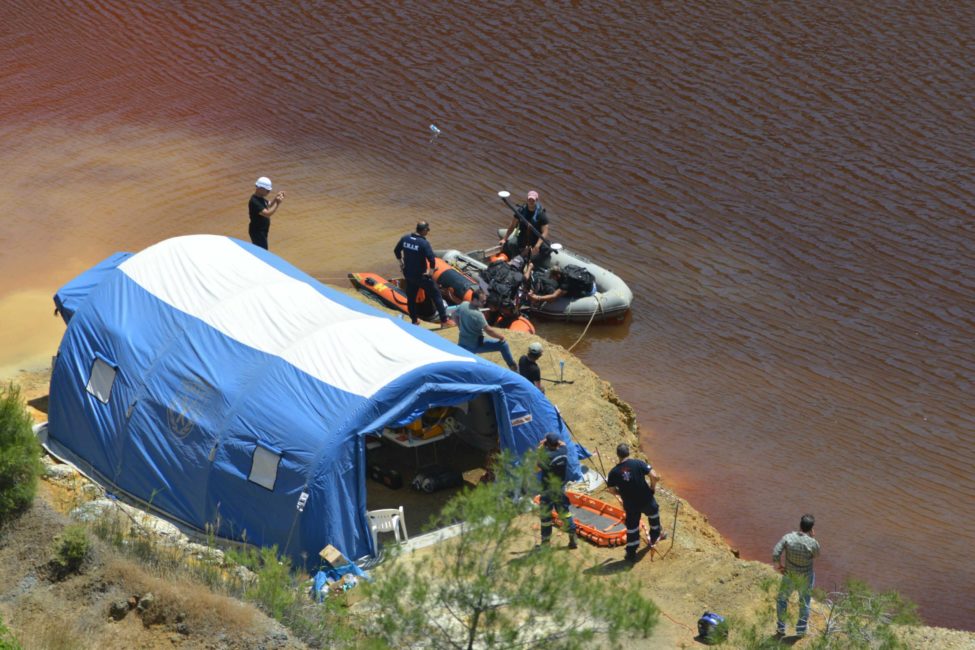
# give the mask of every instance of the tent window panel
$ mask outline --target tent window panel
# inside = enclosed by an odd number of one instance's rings
[[[109,401],[117,372],[117,366],[113,363],[105,359],[100,356],[96,356],[91,368],[91,373],[86,388],[87,392],[94,396],[100,401],[107,404]]]
[[[257,445],[252,458],[252,466],[248,479],[253,482],[269,490],[273,491],[276,480],[278,468],[281,458],[280,453]]]

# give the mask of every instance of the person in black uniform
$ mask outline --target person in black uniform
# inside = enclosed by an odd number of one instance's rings
[[[565,494],[566,476],[568,468],[568,448],[556,433],[550,432],[545,436],[540,444],[543,451],[538,464],[542,486],[540,495],[541,545],[549,544],[553,526],[552,511],[554,507],[560,517],[566,520],[569,539],[568,548],[573,549],[577,548],[575,521],[570,511],[568,498]]]
[[[448,322],[445,305],[437,284],[433,280],[431,274],[435,264],[435,257],[431,246],[425,237],[430,229],[428,222],[422,221],[416,225],[416,232],[403,236],[394,248],[394,253],[402,268],[406,284],[405,291],[407,296],[408,310],[411,321],[415,326],[419,323],[416,304],[417,292],[422,288],[433,301],[439,314],[441,326],[446,326]]]
[[[654,547],[657,541],[666,537],[662,532],[659,513],[659,507],[654,496],[656,484],[661,479],[647,462],[630,458],[630,450],[628,444],[622,443],[617,447],[617,454],[620,461],[608,474],[607,487],[621,499],[625,513],[626,537],[626,561],[636,562],[637,558],[636,554],[640,541],[640,514],[647,514],[650,525],[650,549]],[[650,484],[646,480],[646,476],[650,476]]]
[[[509,259],[513,258],[526,247],[530,248],[532,265],[537,266],[546,262],[551,252],[550,248],[540,238],[548,239],[549,220],[545,210],[538,201],[538,192],[533,190],[527,193],[526,203],[518,206],[506,233],[499,242]],[[518,236],[515,245],[509,244],[509,236],[518,227]],[[525,226],[526,221],[531,227]]]
[[[541,391],[545,393],[541,383],[541,376],[540,369],[537,362],[542,355],[543,351],[542,345],[538,342],[533,342],[529,345],[527,354],[520,357],[518,364],[518,370],[519,374],[527,379]]]
[[[277,211],[286,196],[283,191],[278,192],[270,202],[266,198],[272,190],[271,180],[267,177],[259,177],[255,183],[255,192],[250,198],[248,207],[250,220],[249,225],[249,235],[253,244],[268,250],[268,237],[272,215]]]

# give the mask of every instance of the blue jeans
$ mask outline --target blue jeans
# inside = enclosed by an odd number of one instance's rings
[[[506,341],[502,341],[489,337],[482,337],[474,348],[464,345],[460,346],[474,353],[491,352],[500,352],[508,367],[513,370],[517,367]]]
[[[806,635],[810,609],[810,604],[814,582],[814,573],[808,575],[793,573],[787,573],[782,577],[776,602],[777,618],[777,631],[783,634],[785,633],[785,619],[789,599],[793,591],[797,591],[799,596],[799,615],[796,626],[796,635]]]

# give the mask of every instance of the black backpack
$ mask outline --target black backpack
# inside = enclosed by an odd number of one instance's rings
[[[533,271],[531,280],[533,292],[539,295],[548,295],[554,292],[558,288],[558,284],[554,279],[549,276],[547,271],[542,270]]]
[[[523,274],[515,270],[503,260],[494,261],[482,272],[481,277],[487,284],[488,304],[499,308],[514,309],[517,295],[524,278]]]
[[[562,275],[568,287],[568,293],[569,297],[579,297],[591,295],[593,289],[594,277],[587,269],[579,266],[570,264],[562,268]]]
[[[459,486],[463,484],[464,480],[462,474],[457,470],[441,465],[434,464],[423,467],[419,470],[411,483],[412,489],[428,493],[432,493],[440,490]]]

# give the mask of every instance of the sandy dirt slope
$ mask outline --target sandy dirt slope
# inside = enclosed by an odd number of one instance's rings
[[[212,619],[192,621],[197,632],[186,636],[175,631],[175,618],[163,625],[147,626],[127,617],[121,623],[109,622],[106,608],[113,597],[130,595],[151,586],[149,579],[117,558],[106,557],[97,568],[78,578],[67,588],[54,586],[40,577],[52,536],[65,524],[64,507],[50,487],[41,490],[38,502],[23,520],[8,527],[0,541],[0,613],[13,630],[34,625],[38,616],[70,619],[80,611],[87,647],[244,647],[291,648],[299,645],[252,607],[222,602]],[[667,467],[655,467],[663,478],[658,494],[664,527],[674,538],[661,543],[659,553],[651,557],[644,548],[636,566],[622,561],[623,549],[601,549],[583,543],[577,555],[580,568],[613,582],[625,574],[635,577],[663,612],[660,626],[647,647],[673,648],[696,647],[696,620],[707,609],[747,622],[765,622],[770,603],[761,583],[777,577],[770,564],[740,560],[703,514],[666,489]],[[612,388],[564,349],[527,334],[510,333],[509,337],[516,359],[534,339],[542,341],[547,359],[565,359],[565,376],[575,383],[546,386],[548,397],[559,407],[577,439],[590,450],[600,450],[601,459],[591,463],[600,473],[614,464],[614,449],[619,442],[637,443],[637,421],[630,407],[618,399]],[[929,648],[975,648],[975,634],[927,627],[908,631],[914,645]],[[10,378],[21,386],[25,397],[40,407],[48,390],[49,370],[23,371]],[[444,337],[456,341],[456,327],[439,331]],[[822,629],[822,616],[817,613],[812,620],[813,629]],[[46,417],[41,410],[31,409],[38,421]],[[486,357],[501,364],[500,354]],[[680,503],[675,529],[674,512]],[[179,601],[178,589],[170,598]]]

